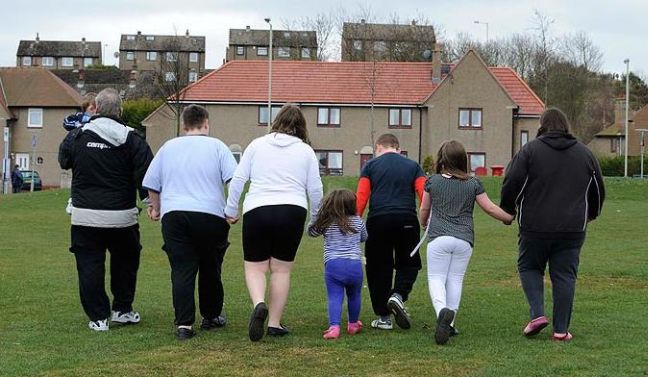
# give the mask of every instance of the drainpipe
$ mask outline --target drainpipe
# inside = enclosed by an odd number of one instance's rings
[[[418,153],[418,162],[420,166],[422,163],[422,127],[423,129],[422,120],[422,107],[418,107],[419,113],[419,134]]]

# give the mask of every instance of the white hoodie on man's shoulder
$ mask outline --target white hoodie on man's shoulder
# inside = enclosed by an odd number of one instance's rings
[[[295,205],[308,209],[310,200],[311,219],[315,218],[322,195],[322,184],[319,172],[319,166],[317,158],[312,148],[297,137],[281,133],[270,133],[251,142],[245,150],[229,186],[229,192],[225,214],[230,217],[238,217],[238,203],[245,184],[249,179],[250,185],[243,204],[243,213],[262,206],[277,205]]]

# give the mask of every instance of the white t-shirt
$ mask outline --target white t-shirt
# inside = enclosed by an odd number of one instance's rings
[[[232,153],[224,143],[215,138],[199,135],[177,137],[168,141],[162,146],[155,156],[148,169],[143,181],[143,186],[147,189],[160,193],[160,212],[162,216],[171,211],[187,211],[209,213],[223,218],[225,203],[224,186],[232,177],[237,165]]]
[[[313,149],[299,138],[281,133],[270,133],[251,142],[245,150],[229,187],[229,194],[225,213],[231,217],[237,217],[239,199],[245,184],[249,179],[250,185],[243,204],[243,213],[262,206],[277,205],[296,205],[308,209],[308,201],[310,201],[311,218],[315,218],[322,195],[322,184],[319,172],[319,164]]]

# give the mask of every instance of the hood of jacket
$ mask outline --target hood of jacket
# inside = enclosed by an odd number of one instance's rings
[[[126,142],[129,132],[133,131],[133,128],[124,125],[114,119],[107,117],[98,117],[91,120],[91,121],[84,125],[83,130],[91,131],[98,135],[101,138],[113,145],[118,146],[122,145]]]
[[[303,142],[300,138],[290,135],[282,133],[273,132],[264,136],[264,138],[270,145],[274,145],[280,147],[284,147]]]
[[[537,138],[545,144],[556,150],[565,150],[577,144],[576,138],[570,134],[566,133],[558,132],[548,132]]]

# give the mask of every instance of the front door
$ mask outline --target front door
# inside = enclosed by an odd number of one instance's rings
[[[16,153],[15,156],[15,164],[19,165],[19,169],[22,170],[29,170],[30,168],[30,158],[29,154],[25,153]]]

